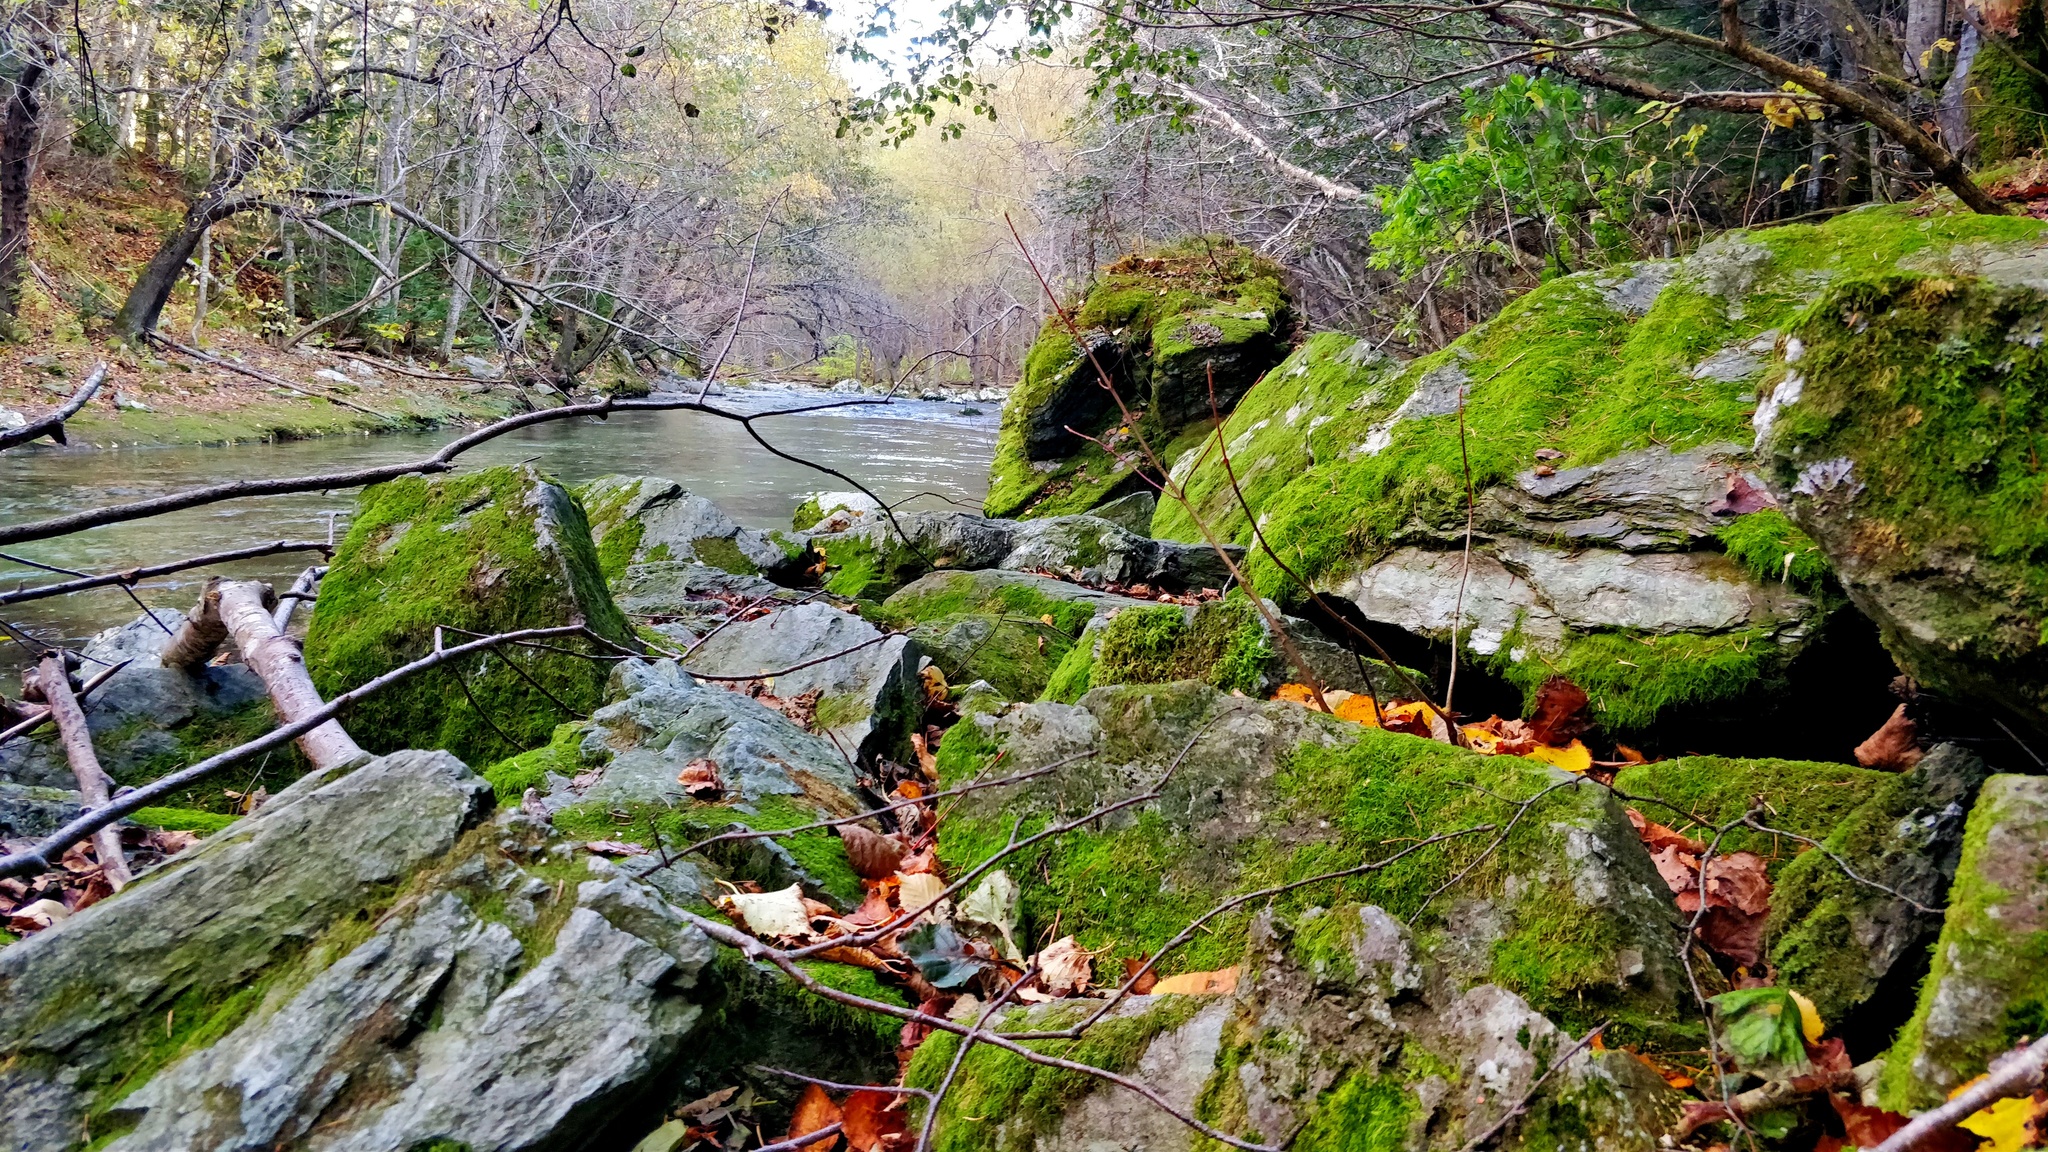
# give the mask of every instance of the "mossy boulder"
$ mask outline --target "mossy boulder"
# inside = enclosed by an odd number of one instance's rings
[[[1989,778],[1969,815],[1960,863],[1934,951],[1932,969],[1921,988],[1916,1010],[1887,1057],[1879,1094],[1886,1106],[1902,1111],[1937,1106],[1962,1084],[1986,1070],[1990,1061],[2022,1040],[2040,1037],[2048,1028],[2048,777],[2000,775]]]
[[[1039,575],[990,569],[975,571],[934,571],[893,593],[882,605],[882,617],[909,631],[951,684],[964,685],[981,679],[1010,700],[1036,700],[1091,621],[1118,609],[1147,606],[1147,602]]]
[[[1217,411],[1227,412],[1253,383],[1284,355],[1294,327],[1291,306],[1278,266],[1226,240],[1198,239],[1111,264],[1085,294],[1074,316],[1081,340],[1057,317],[1050,319],[1027,355],[1022,379],[1006,400],[985,509],[992,516],[1034,516],[1076,513],[1144,486],[1134,454],[1107,451],[1088,436],[1127,449],[1134,432],[1161,449],[1188,428],[1210,420],[1212,390]],[[1136,428],[1124,426],[1126,408],[1136,417]],[[1114,383],[1115,395],[1101,383],[1105,371]]]
[[[595,479],[577,489],[576,496],[586,511],[592,537],[607,579],[617,581],[632,565],[666,561],[697,561],[735,574],[793,578],[813,561],[800,542],[781,532],[761,533],[740,525],[709,500],[693,494],[674,481],[656,477],[615,475]]]
[[[825,589],[844,596],[882,598],[928,571],[997,569],[1046,571],[1091,584],[1144,584],[1172,592],[1226,586],[1230,567],[1209,546],[1151,539],[1094,516],[1074,515],[1023,521],[977,517],[958,513],[905,513],[893,518],[869,518],[846,530],[811,537],[808,543],[828,561]],[[1242,558],[1242,550],[1233,545],[1225,549],[1234,561]]]
[[[1613,730],[1643,730],[1673,711],[1702,709],[1774,687],[1837,600],[1811,540],[1772,506],[1779,472],[1750,456],[1760,395],[1783,370],[1784,335],[1806,321],[1808,306],[1824,286],[1987,252],[2037,251],[2046,225],[2040,221],[1869,207],[1826,222],[1720,236],[1691,256],[1557,278],[1527,293],[1444,350],[1404,364],[1342,334],[1317,334],[1250,391],[1227,419],[1220,438],[1249,509],[1239,505],[1215,438],[1187,444],[1170,468],[1203,520],[1227,539],[1251,546],[1253,516],[1296,574],[1321,591],[1345,591],[1371,616],[1465,646],[1529,692],[1560,671],[1589,689],[1596,714]],[[1306,594],[1273,560],[1254,547],[1249,576],[1259,592],[1291,604]],[[1169,499],[1155,513],[1155,535],[1197,540],[1194,516]],[[1944,335],[1902,333],[1900,348],[1933,357]],[[1462,557],[1470,464],[1475,550],[1468,576]],[[1456,585],[1466,583],[1464,611],[1456,611]]]
[[[614,645],[634,644],[628,624],[610,597],[582,509],[566,490],[528,466],[491,468],[462,476],[405,478],[371,487],[360,497],[357,514],[323,581],[304,651],[308,668],[322,695],[335,696],[432,651],[438,626],[448,644],[475,635],[582,622]],[[570,636],[541,648],[502,647],[436,670],[358,704],[350,714],[350,732],[372,751],[422,743],[486,762],[544,743],[552,727],[598,705],[610,663],[572,654],[599,647]]]
[[[2048,244],[2028,236],[1971,246],[1942,261],[1922,257],[1913,268],[1838,282],[1794,324],[1786,363],[1772,378],[1757,420],[1773,483],[1794,523],[1820,545],[1850,597],[1879,627],[1886,647],[1909,674],[1936,691],[1961,699],[1989,702],[2035,734],[2048,733],[2048,510],[2039,461],[2048,415],[2048,353],[2040,346],[2048,317]]]
[[[1031,934],[1058,922],[1111,967],[1122,957],[1148,954],[1226,896],[1348,869],[1360,871],[1272,895],[1274,914],[1287,917],[1346,901],[1374,903],[1415,924],[1418,937],[1459,980],[1497,983],[1574,1028],[1612,1017],[1623,1034],[1667,1038],[1686,1033],[1677,910],[1617,803],[1602,788],[1525,759],[1483,757],[1443,744],[1351,725],[1292,704],[1236,698],[1201,683],[1095,689],[1073,706],[1043,702],[967,719],[946,736],[939,759],[945,783],[966,779],[1003,752],[1005,770],[1026,770],[1091,751],[1041,781],[970,794],[941,828],[940,854],[953,867],[970,867],[1002,848],[1019,820],[1025,834],[1163,783],[1164,794],[1010,858],[1011,875],[1036,877],[1023,888],[1023,931]],[[1217,917],[1169,962],[1169,970],[1219,968],[1245,959],[1252,908],[1241,907]],[[1524,800],[1533,804],[1526,818],[1507,825]],[[1422,838],[1453,833],[1455,838],[1412,848]]]

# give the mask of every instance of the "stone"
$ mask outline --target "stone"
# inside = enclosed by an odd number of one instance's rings
[[[731,624],[706,638],[682,665],[691,674],[764,679],[774,694],[785,699],[817,692],[816,729],[847,755],[866,763],[876,756],[898,753],[919,710],[918,649],[908,636],[887,636],[868,621],[828,604],[813,602],[780,609],[763,618]]]
[[[801,545],[776,533],[765,534],[740,526],[708,499],[692,494],[672,480],[608,474],[581,486],[576,494],[588,514],[591,534],[608,576],[615,576],[627,566],[654,561],[696,561],[743,575],[767,574],[789,579],[809,565],[811,558]]]
[[[293,961],[336,922],[376,906],[418,868],[448,852],[490,807],[489,787],[446,753],[402,752],[370,761],[352,772],[309,775],[272,798],[261,810],[146,874],[121,894],[88,907],[53,928],[0,950],[0,1107],[9,1117],[38,1116],[9,1135],[27,1149],[70,1149],[87,1108],[107,1105],[162,1033],[167,1005],[182,1005],[192,1028],[210,1012],[254,1008],[245,991],[266,969]]]
[[[0,783],[0,840],[40,839],[51,834],[83,812],[76,791],[47,787],[33,787],[10,783]]]
[[[87,674],[124,661],[130,662],[84,700],[83,707],[101,765],[119,783],[134,783],[169,766],[182,767],[193,752],[193,721],[217,722],[253,711],[269,715],[268,695],[259,677],[242,664],[206,665],[195,672],[163,668],[158,657],[185,613],[158,608],[149,615],[95,634],[81,649]],[[0,744],[0,781],[47,788],[72,789],[76,781],[52,728],[46,727],[30,737]]]
[[[813,493],[800,502],[792,517],[792,529],[798,532],[841,532],[855,523],[879,514],[882,505],[866,493],[836,491]]]
[[[400,689],[364,700],[351,712],[351,730],[372,751],[404,743],[435,745],[485,763],[545,743],[552,726],[599,704],[609,664],[570,653],[593,649],[605,657],[636,649],[631,628],[610,597],[582,509],[567,491],[529,466],[501,466],[453,476],[404,478],[368,488],[321,586],[305,645],[306,664],[320,693],[331,698],[432,650],[436,627],[464,632],[444,632],[444,641],[581,621],[603,639],[602,644],[570,636],[553,639],[546,648],[504,647],[424,675]]]
[[[0,431],[19,429],[27,426],[29,421],[25,414],[15,409],[0,406]]]
[[[672,636],[676,627],[692,641],[733,615],[739,609],[756,601],[766,604],[795,602],[805,595],[758,576],[740,574],[695,561],[656,561],[629,565],[610,581],[616,604],[631,617],[644,618]]]
[[[828,590],[851,596],[886,595],[933,569],[1043,569],[1085,583],[1148,583],[1170,592],[1223,587],[1229,580],[1228,568],[1211,547],[1143,537],[1092,515],[1063,516],[1021,521],[929,512],[899,514],[894,521],[872,519],[845,531],[812,536],[809,541],[835,570],[826,580]],[[1226,545],[1235,559],[1243,556],[1240,546]]]
[[[2048,776],[1995,775],[1986,781],[1968,818],[1961,855],[1933,955],[1932,968],[1921,987],[1917,1007],[1887,1057],[1879,1092],[1886,1106],[1896,1110],[1932,1108],[2020,1041],[2040,1037],[2048,1011],[2048,904]]]
[[[1158,503],[1157,494],[1150,491],[1140,491],[1108,501],[1090,510],[1089,515],[1106,520],[1138,536],[1149,536],[1151,523]]]
[[[1077,817],[1160,785],[1158,799],[1118,810],[1049,844],[1011,857],[1003,866],[1023,883],[1021,938],[1059,923],[1097,954],[1097,969],[1156,948],[1227,895],[1392,856],[1395,842],[1485,826],[1502,828],[1518,809],[1500,797],[1525,797],[1534,804],[1495,850],[1475,832],[1471,843],[1422,849],[1411,864],[1274,895],[1276,914],[1292,915],[1339,899],[1376,903],[1411,923],[1451,981],[1497,983],[1574,1028],[1614,1016],[1666,1040],[1685,1032],[1690,993],[1677,950],[1678,910],[1621,808],[1605,789],[1532,761],[1475,754],[1431,741],[1346,723],[1294,704],[1230,696],[1205,684],[1095,688],[1073,705],[1043,702],[965,717],[941,745],[942,785],[970,778],[1001,755],[1000,771],[1014,773],[1067,761],[1047,778],[964,795],[940,832],[940,857],[957,868],[976,861],[1018,821]],[[1241,906],[1212,918],[1176,963],[1198,971],[1245,960],[1251,910]],[[1472,868],[1483,850],[1501,867]]]
[[[115,407],[121,411],[144,412],[150,412],[154,410],[151,406],[139,398],[129,393],[121,391],[116,391],[113,398]]]
[[[1738,477],[1761,492],[1764,483],[1751,467],[1745,447],[1727,442],[1704,445],[1678,453],[1658,446],[1618,455],[1592,465],[1557,469],[1553,475],[1539,476],[1532,470],[1518,473],[1510,483],[1487,489],[1477,500],[1476,527],[1480,532],[1639,552],[1693,549],[1712,539],[1731,517],[1718,509],[1726,505],[1731,482]]]
[[[494,380],[502,377],[502,367],[490,361],[472,354],[465,354],[457,358],[457,363],[472,377],[479,380]]]
[[[1856,607],[1878,625],[1883,643],[1903,670],[1937,694],[1991,706],[2023,734],[2048,735],[2048,581],[2043,580],[2038,541],[2048,540],[2048,513],[2033,496],[2033,384],[2045,356],[2037,292],[1986,277],[1942,275],[1841,284],[1822,297],[1787,339],[1788,362],[1756,413],[1760,460],[1790,519],[1818,546]],[[1883,316],[1882,340],[1871,337],[1864,316]]]

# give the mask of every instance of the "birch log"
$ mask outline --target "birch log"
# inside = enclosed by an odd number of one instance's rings
[[[272,613],[276,600],[269,585],[251,580],[219,583],[213,602],[224,630],[232,636],[245,664],[262,678],[282,722],[289,724],[320,710],[325,705],[307,673],[299,644],[280,630]],[[339,766],[367,755],[336,721],[332,719],[299,737],[297,744],[316,770]]]
[[[110,780],[98,762],[85,717],[71,689],[64,655],[56,652],[45,654],[36,672],[34,688],[40,693],[55,723],[70,766],[77,781],[83,807],[90,811],[108,804]],[[92,840],[102,873],[117,892],[132,879],[122,850],[118,828],[110,825],[95,832]]]

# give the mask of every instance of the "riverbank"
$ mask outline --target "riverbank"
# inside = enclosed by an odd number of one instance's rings
[[[101,448],[148,446],[211,446],[289,441],[332,435],[411,431],[492,420],[550,401],[499,377],[479,359],[477,372],[460,374],[348,352],[302,347],[286,352],[238,330],[208,331],[202,358],[169,348],[140,353],[93,339],[59,344],[27,344],[0,349],[0,423],[13,411],[31,420],[65,403],[99,361],[110,365],[107,379],[92,401],[66,424],[71,445]]]

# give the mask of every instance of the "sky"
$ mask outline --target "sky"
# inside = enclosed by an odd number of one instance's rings
[[[889,0],[888,7],[893,15],[894,32],[886,37],[869,39],[864,42],[868,52],[899,64],[908,58],[915,46],[912,41],[939,26],[942,14],[953,0]],[[841,35],[851,35],[867,27],[877,6],[877,0],[840,0],[834,4],[826,25]],[[869,93],[886,83],[889,77],[887,68],[874,63],[858,62],[842,57],[835,66],[857,92]],[[999,33],[994,41],[1001,44],[1005,40]]]

